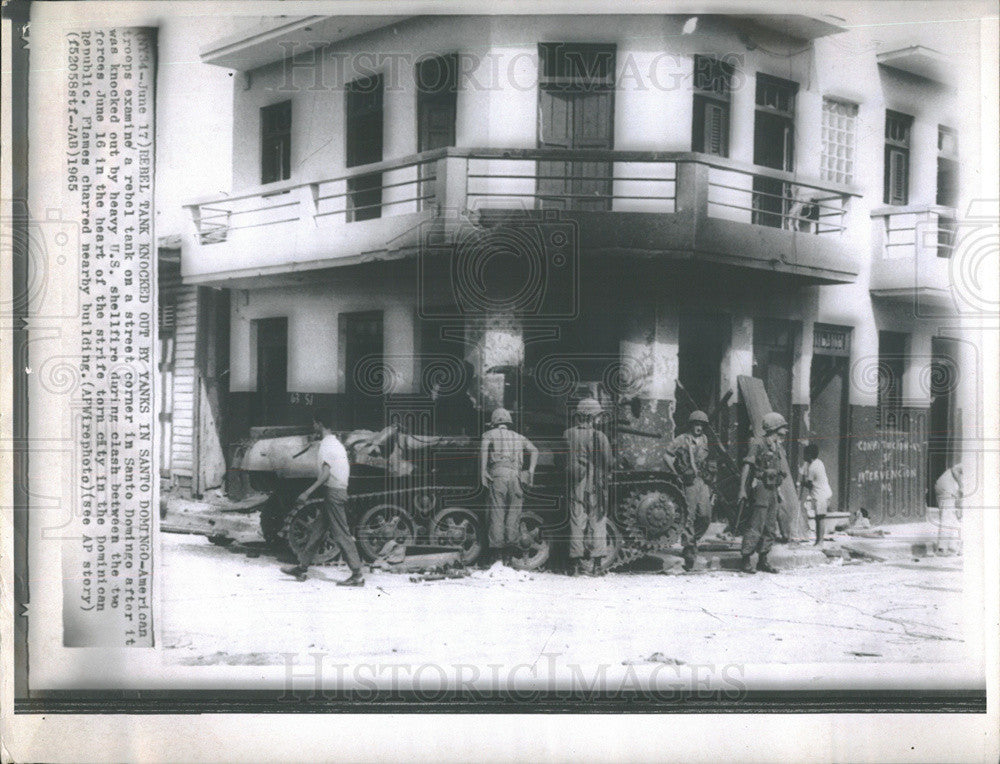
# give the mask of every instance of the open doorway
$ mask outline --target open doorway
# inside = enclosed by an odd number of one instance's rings
[[[798,330],[798,324],[791,320],[762,318],[754,320],[753,347],[753,376],[760,378],[763,382],[772,410],[782,414],[790,423],[792,420],[792,387],[795,346]]]
[[[574,320],[560,325],[558,340],[525,341],[524,371],[522,383],[523,398],[522,407],[538,424],[546,424],[561,432],[566,426],[566,411],[570,401],[582,394],[582,390],[609,392],[607,382],[621,361],[621,316],[613,307],[587,303],[587,308]],[[610,402],[599,395],[604,403]]]
[[[678,369],[679,392],[676,404],[675,421],[679,429],[684,427],[690,413],[697,409],[710,412],[717,408],[721,392],[721,364],[731,341],[731,319],[726,315],[714,313],[681,313],[679,324]]]
[[[340,315],[340,335],[344,376],[346,419],[352,428],[380,429],[384,425],[383,390],[375,384],[381,384],[381,376],[370,374],[371,370],[376,368],[384,353],[383,315],[380,310],[345,314]]]
[[[819,457],[825,466],[833,494],[830,503],[831,511],[836,510],[842,497],[846,496],[847,430],[849,380],[850,328],[817,325],[814,330],[814,349],[810,375],[810,441],[819,448]]]
[[[276,425],[287,424],[288,393],[287,388],[288,352],[288,317],[277,317],[256,320],[257,382],[256,409],[254,419],[254,425]]]
[[[798,86],[795,82],[758,74],[756,84],[756,102],[754,132],[754,164],[781,171],[790,172],[794,171],[794,139],[795,103]],[[753,223],[774,227],[783,227],[790,202],[790,186],[784,181],[767,176],[755,176],[753,182]]]
[[[935,336],[932,340],[932,356],[930,373],[931,403],[929,412],[927,486],[928,506],[938,506],[933,484],[941,474],[961,458],[957,445],[961,442],[961,418],[956,401],[956,387],[959,376],[957,341]]]
[[[346,102],[346,167],[352,167],[380,162],[383,158],[383,79],[380,75],[356,80],[347,85]],[[348,222],[376,219],[381,216],[382,193],[382,173],[377,172],[350,177],[347,182],[348,194]]]
[[[613,149],[615,45],[544,43],[539,46],[541,69],[538,109],[538,148],[609,150]],[[605,211],[611,208],[611,188],[612,168],[609,162],[563,161],[540,160],[538,164],[537,194],[541,207],[573,210]]]

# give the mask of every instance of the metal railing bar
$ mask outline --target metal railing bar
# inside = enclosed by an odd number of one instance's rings
[[[558,175],[514,174],[466,174],[469,180],[477,179],[500,180],[510,179],[515,180],[551,180],[574,181],[605,181],[638,182],[677,183],[677,178],[655,178],[619,176],[613,175],[609,176],[581,175],[570,174]]]

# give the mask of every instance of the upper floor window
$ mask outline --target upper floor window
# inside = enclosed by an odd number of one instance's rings
[[[853,176],[858,108],[855,104],[824,97],[822,132],[823,151],[821,159],[821,174],[823,179],[846,184],[853,182]]]
[[[795,107],[795,99],[798,87],[797,83],[763,74],[757,74],[755,99],[757,109],[773,112],[789,117],[794,117]]]
[[[290,100],[261,108],[261,182],[265,184],[290,178],[291,121],[292,113]]]
[[[958,149],[957,134],[953,129],[943,126],[939,126],[938,131],[937,182],[936,204],[948,207],[958,207]]]
[[[938,139],[936,204],[943,207],[956,208],[959,203],[959,188],[958,139],[954,129],[939,124],[938,131]],[[942,257],[951,257],[957,225],[954,216],[944,212],[938,212],[938,243],[937,256]]]
[[[939,125],[938,130],[938,153],[940,157],[957,158],[958,152],[958,141],[956,131],[952,128],[943,125]]]
[[[909,179],[909,154],[913,117],[908,115],[887,110],[885,128],[884,203],[890,205],[908,205]]]
[[[543,89],[550,91],[563,89],[575,92],[590,90],[606,90],[614,88],[615,76],[615,46],[603,44],[559,43],[541,43],[539,46],[541,75],[540,84]]]
[[[728,156],[728,151],[733,65],[708,56],[696,55],[694,59],[694,85],[692,139],[692,151],[712,154],[724,157]]]

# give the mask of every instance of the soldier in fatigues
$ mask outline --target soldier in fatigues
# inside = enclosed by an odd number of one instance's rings
[[[693,411],[688,418],[689,431],[675,437],[667,447],[667,452],[672,460],[672,467],[682,480],[685,487],[686,513],[682,533],[682,543],[685,571],[694,568],[698,550],[698,540],[704,535],[711,521],[711,491],[704,479],[709,452],[707,436],[703,432],[709,419],[703,411]]]
[[[488,564],[502,554],[507,564],[520,533],[520,523],[523,501],[523,487],[532,483],[538,457],[538,449],[525,437],[511,429],[512,419],[510,414],[505,408],[498,408],[492,413],[491,422],[492,428],[483,435],[481,446],[481,484],[489,490],[490,499],[489,524],[489,539],[490,551],[483,564]],[[526,473],[522,471],[525,450],[529,456],[529,466]]]
[[[567,445],[567,459],[570,536],[569,554],[571,575],[586,574],[600,575],[603,571],[601,566],[602,560],[608,553],[606,525],[607,520],[608,484],[612,462],[611,446],[606,435],[594,427],[594,420],[601,412],[600,404],[592,397],[580,402],[577,409],[579,424],[565,431],[564,435]]]
[[[750,500],[750,518],[742,539],[742,572],[751,574],[760,571],[770,573],[779,572],[767,560],[767,556],[778,533],[778,514],[780,502],[779,488],[786,476],[781,450],[783,441],[788,431],[788,424],[781,414],[772,411],[764,416],[762,422],[764,438],[752,438],[741,476],[739,496],[740,501],[747,499],[747,481],[753,477]],[[752,564],[753,553],[759,553],[756,568]]]

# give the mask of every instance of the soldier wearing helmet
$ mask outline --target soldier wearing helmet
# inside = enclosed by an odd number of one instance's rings
[[[698,541],[706,532],[711,521],[711,490],[705,481],[706,469],[709,454],[708,439],[704,432],[709,419],[703,411],[696,410],[688,416],[688,430],[674,438],[666,448],[669,464],[685,484],[686,511],[682,533],[682,543],[685,569],[690,570],[694,567],[698,550]]]
[[[611,446],[606,435],[594,426],[596,417],[601,413],[601,407],[597,400],[587,397],[577,405],[577,425],[565,431],[564,438],[567,444],[567,461],[570,532],[570,575],[587,574],[599,575],[603,572],[602,560],[608,554],[606,525],[607,519],[608,484],[612,462]]]
[[[781,444],[788,432],[788,423],[780,413],[771,412],[762,417],[763,438],[752,438],[741,476],[739,499],[745,501],[748,497],[747,483],[752,478],[749,521],[743,536],[741,548],[743,572],[752,574],[758,571],[773,573],[779,572],[767,561],[767,556],[778,533],[779,489],[786,476]],[[759,555],[756,567],[752,566],[752,556],[755,552]]]
[[[488,564],[494,561],[499,555],[503,555],[505,563],[509,563],[516,542],[520,535],[520,523],[523,501],[523,487],[532,483],[538,457],[538,450],[530,440],[512,429],[512,418],[510,412],[501,407],[494,410],[491,419],[492,429],[484,433],[481,444],[481,482],[489,491],[489,551],[483,563]],[[523,471],[524,451],[528,451],[529,463],[527,472]]]

